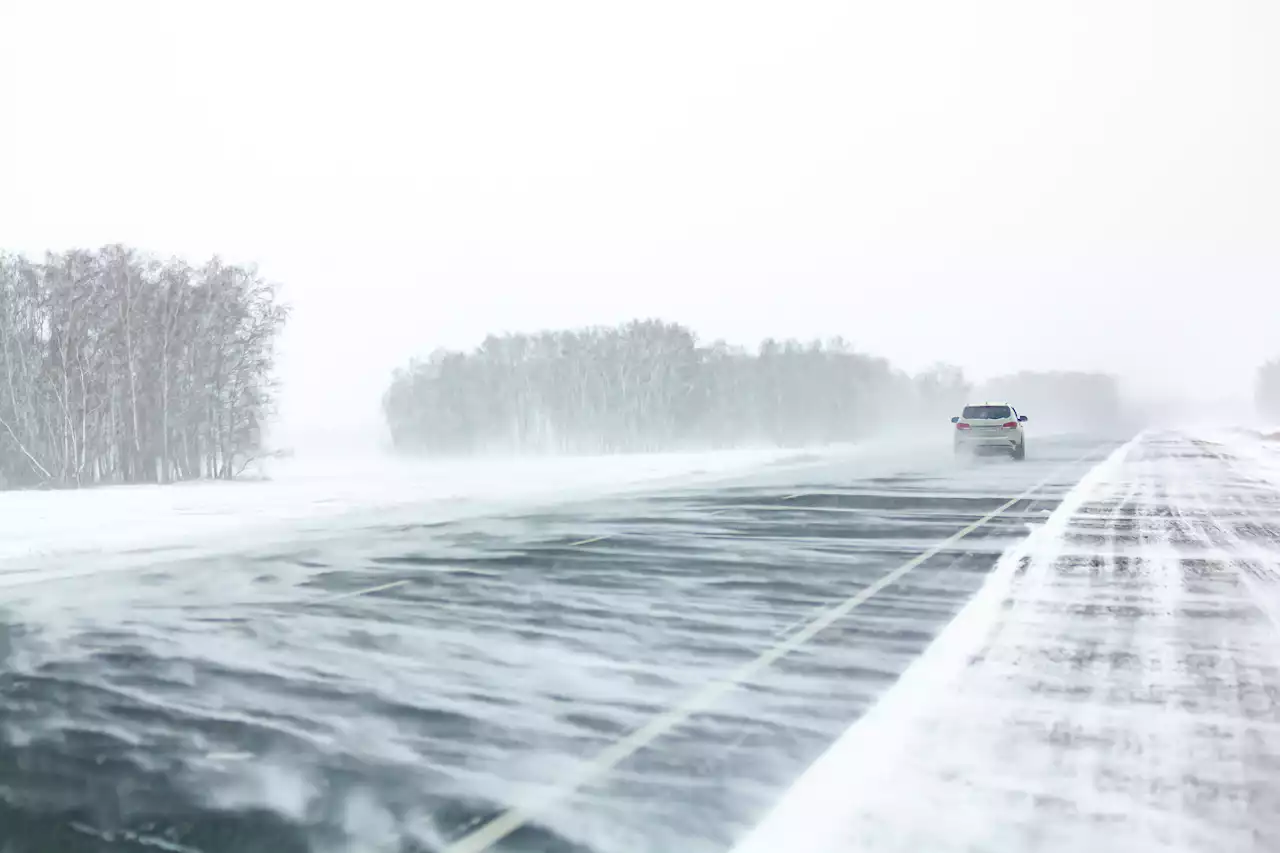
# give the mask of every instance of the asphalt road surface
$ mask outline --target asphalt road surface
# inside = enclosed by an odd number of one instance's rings
[[[516,804],[540,802],[536,812],[515,817],[490,850],[554,853],[724,853],[769,811],[798,776],[885,692],[982,584],[999,554],[1041,523],[1085,472],[1121,442],[1042,437],[1025,460],[952,461],[949,450],[916,459],[823,458],[719,482],[520,514],[434,524],[431,518],[335,529],[331,534],[262,550],[225,551],[167,563],[162,553],[112,557],[112,572],[10,590],[0,650],[0,849],[8,853],[136,853],[159,850],[208,853],[431,853],[486,849],[475,834]],[[828,606],[857,603],[809,638],[805,627]],[[731,686],[723,680],[789,642],[795,644]],[[697,713],[654,719],[700,695],[712,697]],[[620,751],[614,745],[636,731],[648,733]]]

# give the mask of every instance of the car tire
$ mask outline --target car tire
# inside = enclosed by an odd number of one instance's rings
[[[1026,440],[1024,439],[1012,450],[1012,457],[1014,460],[1021,461],[1025,460],[1026,456]]]

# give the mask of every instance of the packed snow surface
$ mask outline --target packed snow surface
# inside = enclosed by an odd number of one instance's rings
[[[1069,494],[1042,528],[1005,552],[981,590],[885,695],[804,774],[753,832],[734,847],[735,853],[789,850],[801,853],[1000,851],[1131,853],[1138,851],[1259,851],[1280,849],[1280,451],[1280,443],[1243,430],[1206,436],[1148,432],[1114,452]]]

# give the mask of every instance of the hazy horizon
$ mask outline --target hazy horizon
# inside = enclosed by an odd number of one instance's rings
[[[159,254],[257,263],[295,309],[282,341],[281,436],[323,431],[373,437],[379,426],[378,402],[393,369],[438,347],[471,348],[488,334],[660,318],[686,324],[708,342],[840,336],[910,372],[946,360],[978,380],[1023,369],[1111,370],[1140,394],[1246,400],[1258,364],[1280,354],[1271,326],[1280,309],[1279,119],[1270,107],[1280,64],[1268,47],[1280,33],[1280,8],[1259,2],[1027,5],[659,3],[632,8],[588,4],[361,5],[358,14],[300,4],[221,4],[211,13],[154,2],[111,7],[53,2],[0,9],[9,44],[0,61],[0,86],[12,125],[0,140],[7,204],[0,206],[0,249],[29,252],[121,242]]]

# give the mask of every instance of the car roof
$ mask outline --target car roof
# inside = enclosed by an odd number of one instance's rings
[[[1003,401],[985,401],[981,402],[973,402],[966,404],[966,407],[977,406],[1011,406],[1010,403]]]

